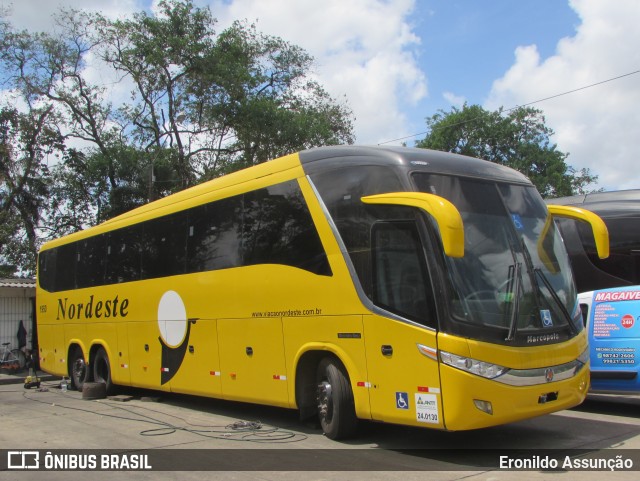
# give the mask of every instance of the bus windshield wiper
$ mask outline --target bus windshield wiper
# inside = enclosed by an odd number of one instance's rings
[[[522,246],[523,252],[527,266],[533,273],[533,284],[537,294],[536,298],[543,296],[537,278],[539,277],[551,296],[553,300],[560,309],[562,313],[566,318],[569,325],[570,329],[574,335],[579,332],[573,322],[573,318],[555,291],[552,285],[541,268],[534,266],[529,252],[523,237],[522,242]]]
[[[571,315],[566,307],[556,292],[548,279],[540,267],[534,268],[534,272],[542,281],[545,286],[549,292],[555,303],[558,305],[562,312],[567,318],[570,329],[574,335],[578,335],[578,331],[574,323]]]
[[[517,326],[519,310],[520,287],[521,283],[521,264],[517,262],[509,267],[509,286],[504,300],[511,298],[513,303],[509,325],[509,331],[505,341],[514,341],[517,331]]]

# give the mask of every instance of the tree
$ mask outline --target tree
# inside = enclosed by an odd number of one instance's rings
[[[236,22],[218,36],[213,50],[200,63],[198,82],[191,85],[196,99],[208,99],[203,110],[208,123],[219,127],[217,134],[220,145],[213,163],[206,164],[205,171],[208,177],[250,166],[288,153],[319,145],[354,143],[351,113],[345,105],[335,102],[318,83],[307,78],[314,59],[300,48],[278,38],[259,34],[253,25]]]
[[[455,107],[449,113],[441,111],[426,120],[430,131],[425,138],[417,143],[417,147],[447,151],[480,158],[516,169],[529,177],[543,197],[565,196],[584,193],[587,186],[597,181],[597,176],[592,175],[588,169],[577,171],[565,162],[569,155],[558,150],[556,144],[551,144],[550,137],[554,134],[553,130],[546,126],[542,111],[529,107],[521,107],[505,112],[501,109],[491,112],[477,105],[469,106],[465,104],[461,110]]]
[[[33,275],[35,271],[35,261],[40,242],[38,230],[43,219],[41,214],[47,202],[48,190],[48,169],[45,162],[45,157],[53,152],[62,148],[62,140],[57,130],[52,124],[52,107],[41,108],[31,106],[27,113],[18,112],[16,108],[0,107],[0,210],[0,271],[2,275],[9,275],[17,270],[26,275]]]
[[[351,112],[343,105],[336,103],[321,86],[307,77],[314,60],[300,48],[279,38],[258,33],[254,25],[237,22],[218,34],[214,31],[215,22],[208,9],[195,8],[191,1],[161,1],[156,17],[141,11],[130,20],[113,22],[99,16],[96,21],[103,44],[102,58],[133,81],[132,98],[138,102],[120,109],[121,118],[128,122],[138,148],[147,151],[168,147],[171,151],[180,189],[193,184],[199,178],[209,178],[311,146],[353,142]]]
[[[193,163],[203,148],[194,146],[199,143],[206,143],[207,126],[202,124],[193,108],[199,102],[190,96],[190,84],[194,81],[199,60],[213,48],[213,20],[208,9],[195,8],[191,2],[162,2],[158,4],[159,15],[151,16],[145,12],[136,13],[131,20],[111,21],[99,15],[94,17],[97,34],[103,42],[100,54],[104,61],[133,82],[132,104],[122,106],[119,111],[122,126],[131,136],[131,143],[152,157],[168,146],[175,169],[178,189],[194,184],[197,178]]]
[[[309,75],[314,60],[300,48],[281,39],[260,34],[253,26],[240,21],[220,32],[214,31],[215,21],[208,8],[196,8],[191,0],[159,1],[156,14],[141,12],[126,20],[110,20],[101,15],[77,10],[60,10],[55,19],[55,34],[13,30],[0,11],[0,82],[21,97],[17,105],[27,104],[26,111],[15,111],[15,115],[28,115],[30,122],[10,122],[3,160],[15,177],[15,166],[34,167],[20,191],[11,186],[7,172],[2,172],[4,212],[4,232],[14,232],[19,218],[18,199],[30,192],[32,210],[27,214],[27,199],[23,198],[22,226],[30,215],[34,228],[28,228],[24,238],[31,260],[14,262],[17,269],[35,265],[34,250],[42,240],[88,227],[149,201],[210,178],[284,154],[314,146],[353,142],[352,114],[346,105],[335,100]],[[37,112],[48,113],[40,134],[32,136],[34,159],[55,150],[58,162],[48,171],[40,160],[28,165],[26,151],[12,142],[37,126]],[[130,99],[110,98],[104,78],[116,78],[131,91]],[[58,142],[53,150],[54,133]],[[30,242],[34,231],[36,243]]]
[[[45,105],[55,113],[55,125],[66,146],[71,142],[80,143],[92,146],[87,148],[99,153],[106,167],[103,171],[105,176],[104,182],[108,187],[108,192],[117,191],[122,180],[119,174],[119,152],[123,143],[122,132],[111,106],[105,99],[105,88],[93,84],[87,80],[87,57],[93,53],[100,43],[92,28],[92,18],[88,13],[72,10],[61,10],[54,19],[58,28],[55,34],[6,31],[3,42],[4,48],[0,55],[8,81],[29,105]],[[50,222],[46,231],[52,236],[62,233],[57,222],[60,216],[74,216],[75,212],[61,213],[55,210],[47,216]],[[83,171],[73,174],[84,184]],[[69,195],[77,197],[77,193],[68,189]],[[116,201],[114,210],[119,211]],[[87,209],[96,208],[90,205]],[[63,187],[59,192],[65,192]]]

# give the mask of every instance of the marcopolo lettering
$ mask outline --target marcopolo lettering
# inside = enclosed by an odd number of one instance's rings
[[[68,302],[68,298],[58,298],[57,320],[90,319],[125,317],[128,315],[129,299],[127,298],[120,300],[117,294],[111,299],[101,300],[103,299],[94,299],[94,295],[90,295],[87,302]]]

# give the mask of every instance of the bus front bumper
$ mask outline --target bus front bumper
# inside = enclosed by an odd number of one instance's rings
[[[583,402],[589,388],[589,369],[586,365],[572,377],[558,381],[545,382],[540,384],[517,386],[506,384],[471,374],[449,366],[442,366],[441,374],[444,422],[445,429],[455,431],[482,428],[518,421],[570,408]]]

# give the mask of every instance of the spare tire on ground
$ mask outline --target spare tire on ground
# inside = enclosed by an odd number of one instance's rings
[[[82,399],[87,400],[91,400],[102,399],[106,398],[106,384],[103,382],[84,382],[82,389]]]

